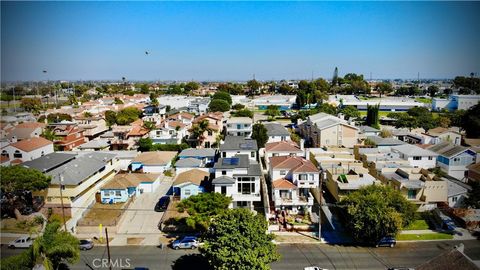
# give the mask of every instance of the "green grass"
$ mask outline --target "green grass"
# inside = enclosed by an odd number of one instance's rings
[[[425,220],[421,219],[419,220],[415,220],[405,228],[403,229],[406,230],[425,230],[429,229],[429,225],[428,224]]]
[[[379,111],[379,117],[387,117],[388,114],[392,112],[390,111]],[[360,111],[360,116],[363,117],[367,115],[367,111]]]
[[[423,103],[430,104],[432,103],[432,99],[431,98],[427,98],[421,97],[419,98],[415,98],[415,101],[421,102]]]
[[[447,239],[453,239],[453,235],[442,233],[429,233],[427,234],[401,234],[397,235],[396,240],[428,240]]]

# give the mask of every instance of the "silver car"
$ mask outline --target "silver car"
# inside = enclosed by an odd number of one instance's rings
[[[94,246],[94,245],[93,241],[89,240],[80,240],[80,242],[79,246],[80,250],[89,250],[93,248]]]

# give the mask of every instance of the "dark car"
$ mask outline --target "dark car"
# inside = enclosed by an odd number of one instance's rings
[[[387,237],[383,237],[376,245],[376,247],[384,246],[391,247],[393,248],[396,244],[396,239],[394,237],[388,236]]]
[[[164,196],[160,198],[160,199],[157,203],[154,209],[157,212],[164,212],[168,207],[170,201],[170,197],[168,196]]]

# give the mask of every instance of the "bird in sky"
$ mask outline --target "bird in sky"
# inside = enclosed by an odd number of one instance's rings
[[[145,54],[148,55],[150,53],[147,51],[145,51]]]

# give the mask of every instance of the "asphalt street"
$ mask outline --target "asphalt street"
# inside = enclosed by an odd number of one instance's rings
[[[277,246],[281,255],[280,260],[272,264],[272,269],[284,270],[302,269],[307,266],[317,266],[329,269],[386,269],[390,267],[414,267],[461,243],[465,243],[465,252],[472,260],[480,261],[480,241],[475,240],[467,241],[439,241],[408,243],[399,243],[393,248],[375,248],[335,245],[321,244],[283,244]],[[202,260],[198,258],[196,250],[173,250],[169,248],[162,249],[151,246],[124,246],[124,247],[111,247],[111,255],[113,262],[117,264],[112,269],[131,269],[135,267],[146,267],[157,270],[198,269],[204,269]],[[106,247],[96,247],[89,251],[81,251],[81,261],[72,266],[71,269],[89,269],[88,264],[94,269],[109,269],[102,266],[102,260],[107,258]],[[22,250],[12,250],[2,247],[2,257],[18,254]]]

